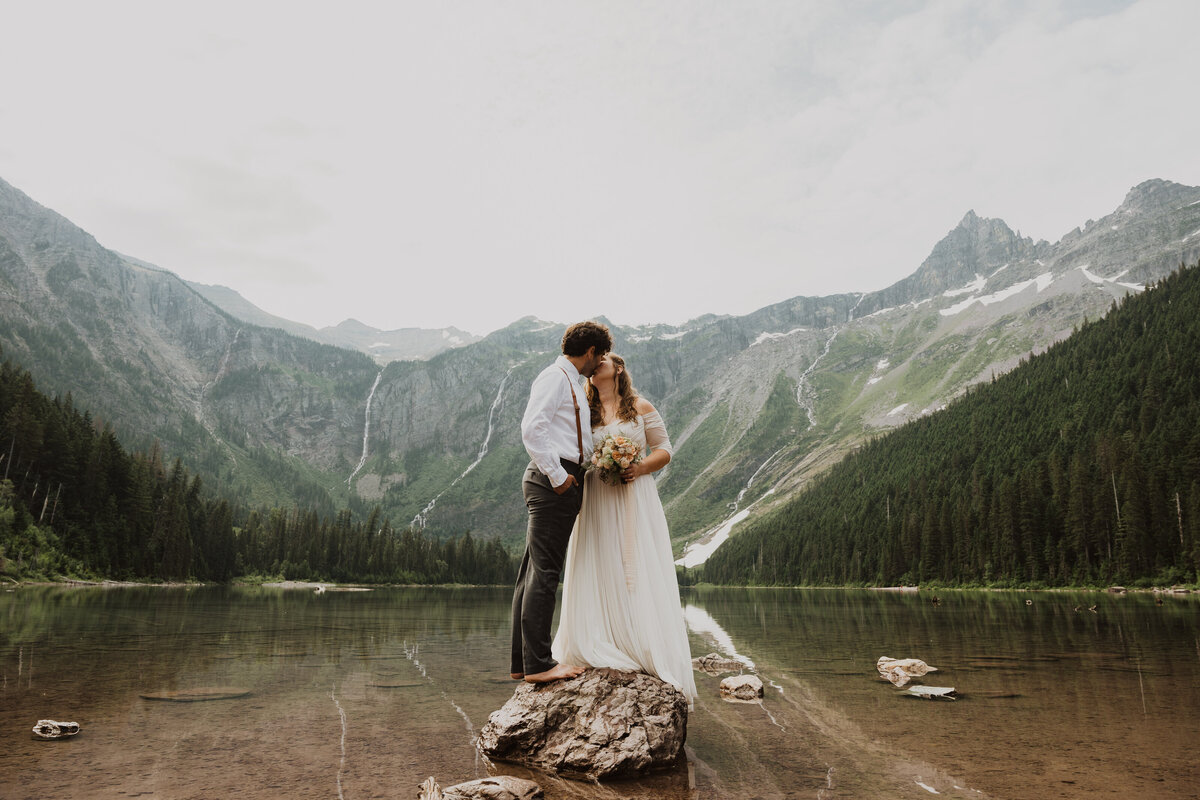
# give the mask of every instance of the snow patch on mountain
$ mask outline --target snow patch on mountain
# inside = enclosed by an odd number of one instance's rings
[[[1045,290],[1053,282],[1054,278],[1052,273],[1047,272],[1027,281],[1023,281],[989,295],[970,297],[945,309],[938,310],[942,316],[952,316],[964,311],[976,302],[986,306],[1000,302],[1021,292],[1036,284],[1038,293]]]
[[[751,343],[751,347],[755,346],[764,342],[774,340],[786,338],[795,334],[806,330],[807,328],[799,327],[785,333],[771,332],[763,332]]]
[[[883,358],[877,362],[874,370],[875,374],[867,381],[867,386],[870,386],[881,381],[883,377],[878,373],[882,373],[890,367],[890,360],[887,358]]]
[[[1126,274],[1128,270],[1122,272],[1113,278],[1104,278],[1093,273],[1088,270],[1088,265],[1083,265],[1078,268],[1089,281],[1095,284],[1101,285],[1109,283],[1140,292],[1145,290],[1145,285],[1118,281],[1118,279]]]
[[[894,408],[886,416],[894,416],[904,411],[909,405],[909,403],[904,403]]]
[[[712,554],[722,544],[729,538],[733,527],[748,517],[750,513],[750,508],[739,511],[710,532],[704,537],[688,546],[683,555],[674,563],[690,568],[703,564]]]
[[[960,296],[966,294],[974,294],[982,290],[986,284],[987,279],[976,273],[976,279],[960,289],[946,290],[943,294],[944,297],[951,297]]]

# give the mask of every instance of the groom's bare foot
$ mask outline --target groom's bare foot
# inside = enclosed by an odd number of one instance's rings
[[[523,680],[525,676],[524,673],[516,672],[511,672],[510,677],[514,680]]]
[[[539,673],[527,675],[523,678],[525,682],[536,683],[546,683],[562,679],[571,679],[577,677],[585,671],[585,668],[577,666],[565,664],[558,664],[549,670]]]

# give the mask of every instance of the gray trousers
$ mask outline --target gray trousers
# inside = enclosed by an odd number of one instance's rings
[[[565,559],[569,538],[581,506],[583,494],[583,470],[575,464],[564,460],[562,464],[578,483],[561,495],[555,492],[548,478],[531,463],[524,473],[522,488],[528,512],[527,541],[515,587],[512,606],[512,640],[511,673],[537,674],[550,669],[556,664],[551,655],[551,626],[556,603],[556,594]]]

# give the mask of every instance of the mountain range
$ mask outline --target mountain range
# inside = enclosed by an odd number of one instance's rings
[[[405,328],[387,331],[380,330],[350,318],[335,326],[317,328],[273,315],[260,309],[229,287],[187,282],[190,287],[214,305],[243,322],[266,328],[277,328],[293,335],[319,342],[366,353],[381,365],[398,360],[423,360],[449,349],[477,342],[479,337],[453,327],[440,329]]]
[[[527,317],[477,340],[454,330],[379,332],[351,321],[319,331],[268,316],[228,289],[190,284],[172,273],[104,248],[92,236],[0,180],[0,346],[49,392],[67,394],[134,447],[157,441],[217,487],[255,503],[294,503],[321,508],[381,506],[399,528],[411,522],[438,536],[471,532],[513,544],[523,538],[524,510],[515,482],[526,460],[518,424],[531,380],[555,354],[565,325]],[[1155,179],[1135,186],[1112,214],[1080,226],[1053,243],[1022,237],[1002,221],[967,213],[908,277],[876,292],[787,299],[744,316],[706,316],[678,326],[613,327],[615,350],[626,357],[638,389],[663,411],[677,456],[658,479],[678,551],[696,540],[720,541],[735,521],[758,515],[801,490],[813,477],[879,433],[940,409],[974,383],[992,379],[1110,310],[1116,300],[1200,258],[1200,188]]]

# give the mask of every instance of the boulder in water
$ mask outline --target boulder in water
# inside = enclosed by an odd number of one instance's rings
[[[753,675],[744,675],[725,678],[721,681],[720,690],[723,697],[739,700],[756,700],[763,697],[764,689],[761,679]]]
[[[936,672],[937,668],[928,666],[925,662],[919,659],[895,659],[884,656],[877,661],[877,670],[882,677],[898,687],[903,687],[913,678],[923,676],[931,672]]]
[[[43,739],[55,739],[64,738],[76,735],[80,732],[80,725],[76,722],[63,722],[45,719],[39,720],[32,730],[35,735]]]
[[[478,750],[489,758],[590,780],[637,776],[676,765],[685,742],[688,704],[683,694],[674,687],[650,675],[601,668],[586,670],[580,677],[543,684],[523,683],[501,709],[493,713],[479,733]]]

